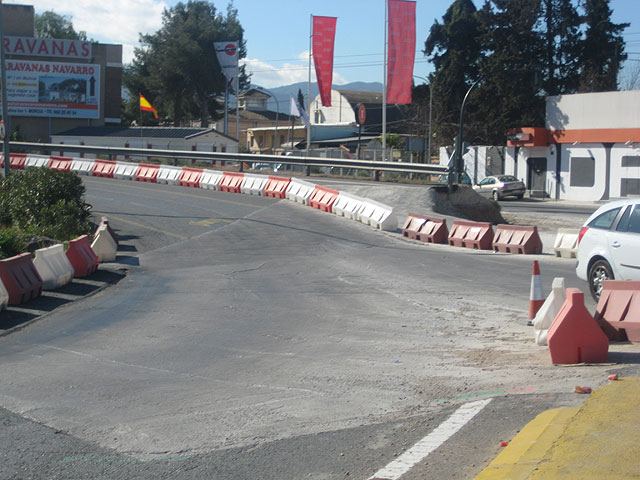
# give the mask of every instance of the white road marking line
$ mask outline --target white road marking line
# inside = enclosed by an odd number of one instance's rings
[[[428,435],[421,440],[395,460],[369,478],[368,480],[397,480],[411,469],[417,464],[445,442],[465,425],[489,403],[492,399],[487,399],[468,403],[462,406]]]

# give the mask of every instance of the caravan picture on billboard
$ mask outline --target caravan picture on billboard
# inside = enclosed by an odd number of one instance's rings
[[[99,91],[100,71],[99,65],[74,63],[42,62],[19,60],[8,60],[6,64],[8,89],[7,90],[9,113],[15,116],[29,116],[96,119],[100,117],[99,101],[100,97]]]

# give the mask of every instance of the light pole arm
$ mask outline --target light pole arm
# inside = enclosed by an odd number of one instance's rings
[[[459,125],[459,130],[456,143],[455,159],[454,166],[455,164],[454,173],[458,184],[462,181],[464,171],[462,158],[463,136],[464,120],[465,106],[468,98],[471,92],[481,81],[484,77],[481,77],[473,83],[466,93],[461,106]],[[449,178],[449,183],[451,186],[452,180],[452,176],[450,173]]]

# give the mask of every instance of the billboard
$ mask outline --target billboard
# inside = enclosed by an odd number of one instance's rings
[[[27,116],[69,118],[100,119],[100,66],[95,64],[48,62],[43,62],[24,60],[6,60],[8,112],[12,116]]]
[[[5,36],[4,40],[5,54],[13,55],[32,56],[54,57],[80,59],[89,60],[92,56],[92,47],[91,42],[86,41],[43,38]]]

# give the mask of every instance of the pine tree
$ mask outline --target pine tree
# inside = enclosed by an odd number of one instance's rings
[[[584,4],[586,29],[581,58],[583,68],[578,91],[585,92],[612,91],[617,90],[618,75],[622,64],[627,57],[625,50],[625,43],[621,35],[624,29],[630,25],[629,23],[615,24],[611,22],[611,10],[609,6],[609,0],[585,0]]]
[[[541,0],[488,0],[478,14],[483,34],[482,44],[485,55],[480,64],[482,81],[476,92],[469,113],[469,119],[476,129],[477,138],[465,136],[465,140],[485,142],[489,144],[501,145],[505,143],[506,132],[509,128],[521,126],[540,126],[544,124],[544,101],[539,80],[544,48],[544,44],[539,33],[541,10]]]
[[[218,63],[214,48],[214,41],[239,41],[239,58],[246,57],[246,45],[243,39],[243,30],[232,2],[228,5],[226,15],[220,14],[212,3],[204,0],[190,0],[186,3],[180,2],[170,9],[163,11],[162,28],[153,34],[141,35],[140,40],[145,47],[135,51],[135,58],[131,68],[127,69],[124,78],[125,85],[136,99],[139,92],[131,89],[139,89],[149,93],[149,98],[160,111],[169,112],[168,117],[174,119],[174,124],[179,125],[185,116],[200,118],[201,126],[208,127],[210,117],[216,118],[216,114],[220,107],[215,99],[225,91],[226,81]],[[243,65],[240,69],[240,83],[241,89],[249,82]]]
[[[478,78],[478,63],[480,56],[480,46],[478,42],[479,32],[478,23],[476,16],[477,9],[471,0],[455,0],[448,9],[443,17],[443,23],[435,22],[425,43],[424,54],[431,56],[436,71],[430,76],[433,98],[433,111],[434,131],[440,145],[451,143],[457,134],[460,109],[464,96],[472,83]]]
[[[545,47],[543,61],[543,88],[547,95],[569,94],[577,92],[580,76],[581,18],[571,0],[542,0],[542,31]]]

